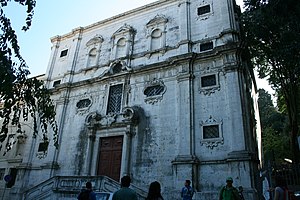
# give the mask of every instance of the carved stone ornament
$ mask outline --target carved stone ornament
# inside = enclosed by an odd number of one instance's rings
[[[149,104],[154,104],[162,100],[163,98],[163,96],[166,91],[166,87],[163,82],[162,80],[157,79],[153,79],[153,80],[146,83],[145,86],[144,91],[144,95],[146,95],[144,101]],[[152,89],[154,90],[152,91],[148,91]]]
[[[17,140],[19,144],[25,144],[27,137],[28,136],[24,133],[19,134],[17,136]]]
[[[166,24],[168,21],[167,17],[165,15],[161,15],[157,14],[156,16],[147,23],[147,26],[152,26],[158,24]]]
[[[108,68],[109,69],[107,69],[98,77],[100,78],[111,75],[116,74],[122,72],[131,72],[132,70],[133,69],[129,66],[128,66],[126,62],[122,60],[117,60],[111,63],[110,64]]]
[[[136,107],[135,106],[131,107],[127,107],[123,108],[122,113],[110,113],[106,115],[102,116],[98,113],[94,112],[88,115],[86,119],[85,125],[90,129],[109,127],[113,125],[123,126],[127,126],[129,124],[137,124],[139,118],[139,114],[138,110],[140,110]]]
[[[47,151],[43,152],[37,152],[36,155],[37,158],[42,159],[47,157]]]
[[[105,116],[99,121],[100,125],[105,126],[109,126],[114,122],[116,121],[116,117],[117,115],[113,113],[109,113],[109,114]]]
[[[128,66],[126,62],[122,60],[117,60],[113,62],[109,65],[109,70],[110,74],[114,74],[117,70],[118,71],[116,68],[116,67],[120,67],[120,71],[132,71],[132,68],[129,66]]]
[[[92,98],[90,96],[84,95],[84,96],[80,98],[80,99],[76,104],[76,112],[81,115],[82,115],[88,112],[90,108],[93,103]]]
[[[224,144],[224,140],[222,130],[222,124],[223,124],[222,120],[219,120],[215,119],[211,116],[210,115],[209,119],[200,122],[201,138],[200,144],[203,145],[204,145],[208,148],[212,149],[220,144]],[[204,137],[203,127],[205,126],[209,126],[212,125],[217,125],[218,127],[218,133],[219,133],[218,137],[212,138],[207,139],[205,138]]]
[[[114,38],[115,36],[120,34],[127,33],[133,34],[135,33],[135,29],[129,25],[125,23],[122,27],[121,27],[114,33],[112,37]]]
[[[220,91],[219,76],[219,72],[215,72],[217,73],[213,73],[205,74],[205,75],[200,77],[199,82],[199,93],[203,93],[204,95],[208,95],[208,96],[217,91]],[[203,77],[208,76],[211,75],[215,75],[215,84],[213,85],[203,87],[201,84],[202,78]]]
[[[199,88],[199,92],[205,94],[203,95],[208,95],[208,96],[212,94],[213,93],[215,93],[215,91],[220,91],[220,85],[218,85],[213,87]]]
[[[89,40],[86,44],[86,46],[90,46],[98,44],[103,42],[103,37],[99,35],[96,35],[96,36]]]

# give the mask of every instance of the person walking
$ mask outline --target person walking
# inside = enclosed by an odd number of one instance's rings
[[[90,182],[86,182],[86,189],[83,189],[80,193],[77,198],[79,200],[96,200],[96,194],[93,192],[92,187],[92,183]]]
[[[238,191],[233,185],[233,179],[230,177],[229,176],[226,180],[226,186],[222,187],[222,188],[219,194],[219,200],[241,200],[240,196],[239,195]]]
[[[135,191],[129,188],[131,182],[131,178],[128,176],[123,176],[121,179],[121,189],[120,189],[113,194],[112,200],[138,200],[137,195]]]
[[[161,186],[159,182],[155,181],[151,183],[149,189],[148,194],[146,200],[163,200],[163,198],[161,194]]]
[[[192,199],[194,192],[193,188],[190,186],[191,182],[190,180],[186,180],[185,182],[185,186],[182,188],[181,192],[181,196],[183,200],[192,200]]]

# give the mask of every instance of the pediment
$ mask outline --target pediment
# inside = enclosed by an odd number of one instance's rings
[[[114,36],[120,34],[125,33],[129,33],[134,32],[134,28],[127,24],[125,24],[121,27],[113,34]]]
[[[158,24],[165,24],[169,21],[168,20],[164,15],[157,15],[147,23],[147,26],[150,26]]]
[[[86,45],[86,46],[90,46],[96,44],[104,42],[103,41],[103,37],[101,36],[96,36],[94,37],[87,42]]]

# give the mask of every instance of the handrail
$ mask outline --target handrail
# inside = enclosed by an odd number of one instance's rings
[[[88,180],[92,183],[94,191],[109,192],[114,192],[120,188],[120,184],[114,180],[108,177],[104,176],[55,176],[25,191],[23,195],[23,200],[33,200],[31,199],[40,200],[45,199],[48,197],[52,197],[56,196],[60,199],[67,199],[76,198],[80,191],[85,188],[85,184]],[[131,185],[131,188],[137,192],[139,199],[145,199],[147,193],[143,189],[139,188],[134,185]]]

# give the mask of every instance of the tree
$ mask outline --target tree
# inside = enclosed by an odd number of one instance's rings
[[[286,148],[288,145],[289,139],[288,141],[287,126],[287,118],[285,114],[280,112],[275,108],[270,94],[263,89],[259,89],[258,92],[259,96],[258,101],[258,106],[260,114],[261,123],[262,131],[262,142],[265,161],[271,161],[271,162],[275,161],[276,164],[281,164],[284,162],[284,158],[288,158],[291,159],[290,154],[291,156],[291,151]]]
[[[2,125],[0,132],[0,150],[9,134],[9,126],[13,126],[17,127],[17,133],[23,133],[21,122],[23,120],[25,121],[32,117],[34,124],[34,136],[38,133],[38,125],[39,123],[43,134],[43,140],[47,142],[48,140],[48,125],[50,125],[53,131],[54,146],[58,147],[58,134],[57,125],[55,119],[55,112],[53,103],[50,98],[50,92],[44,87],[43,82],[34,78],[27,78],[31,71],[29,71],[25,61],[21,56],[16,34],[10,23],[10,19],[6,16],[3,8],[7,6],[12,1],[8,0],[1,0],[0,15],[0,75],[1,79],[0,84],[0,103],[4,106],[0,111],[0,118]],[[22,28],[23,31],[26,31],[30,28],[36,2],[35,0],[14,0],[14,2],[26,8],[27,16],[25,24]],[[5,146],[6,151],[10,150],[12,145],[8,141]]]
[[[297,141],[297,137],[299,133],[299,122],[298,113],[300,104],[297,101],[299,96],[300,80],[299,76],[300,74],[300,0],[244,0],[246,8],[242,18],[243,28],[245,35],[246,46],[249,51],[249,57],[257,67],[260,78],[268,78],[268,81],[277,94],[281,94],[286,106],[287,113],[289,124],[291,143],[291,147],[293,154],[293,161],[298,164],[299,160],[299,151]]]

